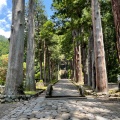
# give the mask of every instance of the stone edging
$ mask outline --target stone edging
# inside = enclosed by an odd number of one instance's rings
[[[12,95],[7,95],[9,96],[5,95],[0,95],[0,102],[1,104],[6,103],[17,102],[21,101],[28,100],[34,97],[38,97],[40,94],[44,92],[44,90],[42,90],[33,95],[16,95],[18,96]]]

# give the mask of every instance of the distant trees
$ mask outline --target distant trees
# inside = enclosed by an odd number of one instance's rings
[[[86,5],[85,3],[87,2],[83,1],[70,1],[63,1],[55,0],[52,5],[56,12],[55,13],[53,17],[57,18],[56,24],[58,28],[58,31],[62,31],[57,33],[67,36],[66,35],[65,33],[70,32],[72,32],[68,34],[70,35],[69,38],[71,39],[73,47],[72,45],[71,50],[72,52],[74,49],[74,54],[73,52],[71,56],[73,71],[73,79],[78,83],[83,83],[82,68],[82,59],[81,61],[82,55],[81,49],[82,45],[82,42],[84,45],[84,39],[83,42],[80,40],[83,32],[84,26],[82,25],[83,23],[82,16],[81,12],[82,13]],[[66,46],[70,46],[68,45],[66,44]],[[66,41],[68,39],[67,37]],[[70,37],[71,35],[71,38]]]
[[[0,36],[0,56],[6,54],[10,53],[9,52],[9,44],[8,39],[1,35]]]
[[[50,52],[51,52],[49,47],[50,47],[52,43],[53,46],[52,41],[53,33],[54,29],[54,25],[52,21],[49,20],[44,23],[42,28],[40,32],[40,35],[43,42],[44,56],[44,70],[43,74],[44,78],[43,76],[44,80],[45,85],[46,84],[50,82]]]
[[[5,84],[6,76],[8,64],[8,54],[3,54],[5,55],[1,55],[0,58],[0,86],[1,84],[4,85]]]
[[[100,2],[101,10],[102,22],[103,32],[104,44],[106,60],[107,74],[109,83],[110,82],[116,82],[117,80],[117,75],[120,74],[120,68],[117,54],[116,43],[116,33],[115,29],[114,20],[113,14],[112,12],[111,1],[102,1]]]
[[[87,84],[91,86],[98,91],[106,92],[107,90],[107,81],[111,82],[111,81],[115,82],[117,79],[116,77],[120,72],[118,60],[116,56],[115,43],[115,35],[113,23],[113,14],[112,16],[110,1],[98,1],[92,0],[92,10],[90,1],[77,0],[68,1],[64,1],[54,0],[52,6],[54,10],[55,8],[55,13],[52,18],[56,22],[57,34],[62,35],[63,35],[65,39],[64,38],[61,44],[62,44],[62,53],[66,54],[65,55],[68,60],[67,56],[69,56],[70,60],[74,63],[72,63],[72,68],[74,76],[74,80],[77,82],[78,81],[83,77],[84,81],[84,84]],[[114,13],[116,18],[117,24],[117,34],[119,34],[119,19],[118,21],[119,15],[119,1],[117,5],[117,1],[112,0],[114,1],[113,8],[114,6]],[[80,75],[80,71],[82,65],[82,74],[83,76]],[[65,49],[69,49],[69,54],[67,54],[67,50]],[[80,62],[80,55],[81,57],[81,65]],[[91,17],[91,13],[92,11],[93,15]],[[69,34],[69,37],[67,37],[67,34]],[[108,81],[107,78],[107,73],[108,75]],[[101,7],[101,12],[100,9],[100,5]],[[80,49],[81,51],[81,56],[80,53]],[[117,46],[119,47],[119,43]],[[92,23],[93,20],[93,25]],[[63,47],[66,46],[65,48]],[[106,69],[107,66],[107,71]]]

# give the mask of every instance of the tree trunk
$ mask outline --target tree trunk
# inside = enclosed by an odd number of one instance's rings
[[[120,62],[120,0],[111,0],[113,13],[114,17],[114,20],[116,31],[117,43],[116,41],[117,45],[117,49],[119,62]]]
[[[52,64],[51,66],[52,62],[51,64],[51,58],[50,60],[50,82],[52,79]]]
[[[6,84],[4,93],[7,95],[14,95],[21,94],[19,90],[21,85],[22,85],[23,77],[23,61],[24,45],[24,21],[25,23],[24,17],[24,13],[25,1],[23,0],[12,0],[13,7],[12,10],[12,21],[11,32],[10,43],[9,54],[8,67],[6,80]]]
[[[39,60],[40,68],[40,80],[43,80],[42,67],[42,54],[40,50],[40,54],[39,52],[40,56]]]
[[[35,52],[34,43],[34,6],[35,2],[33,0],[29,0],[29,6],[28,21],[28,34],[27,49],[27,53],[26,68],[26,89],[31,91],[36,89],[35,84],[34,65]]]
[[[92,8],[93,26],[94,38],[94,42],[95,58],[96,74],[96,86],[97,84],[96,88],[98,92],[103,92],[107,93],[108,91],[108,86],[107,75],[106,68],[105,55],[104,48],[103,37],[102,28],[101,21],[100,8],[98,0],[92,0]]]
[[[47,67],[46,65],[47,69],[47,82],[49,85],[50,81],[50,53],[47,45]]]
[[[73,71],[74,75],[73,76],[75,77],[73,77],[75,82],[77,82],[76,71],[76,54],[75,41],[73,36],[73,47],[74,51],[73,62],[73,69],[74,73]]]
[[[39,59],[40,71],[40,80],[43,80],[42,65],[42,59],[43,61],[42,57],[43,59],[42,54],[43,56],[42,51],[43,53],[42,48],[42,41],[39,37],[39,35],[40,31],[38,29],[38,55]],[[39,27],[39,24],[38,25]]]
[[[45,86],[47,81],[46,80],[46,41],[44,39],[44,82]]]
[[[82,66],[83,71],[84,83],[85,84],[87,85],[88,81],[88,57],[86,45],[85,43],[82,43],[82,62],[83,68]]]
[[[93,32],[91,30],[91,35],[88,42],[88,86],[92,86],[92,55],[93,49],[92,42],[94,42],[93,39]]]
[[[74,56],[73,62],[74,68],[74,78],[75,82],[80,83],[78,84],[83,84],[82,68],[81,52],[81,47],[80,43],[77,42],[76,44],[75,37],[78,36],[78,32],[75,30],[73,30],[72,33],[73,38],[73,42]]]
[[[74,59],[70,60],[70,69],[71,73],[70,71],[71,75],[70,73],[70,79],[73,79],[74,72],[73,65],[73,60]]]
[[[78,70],[79,82],[81,84],[83,84],[83,80],[82,69],[82,63],[81,50],[81,45],[79,43],[78,48],[78,62],[79,70],[78,68],[79,72]]]

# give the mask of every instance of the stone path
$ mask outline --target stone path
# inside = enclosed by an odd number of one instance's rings
[[[36,98],[32,98],[31,100],[27,101],[20,102],[19,106],[14,109],[11,109],[11,111],[5,111],[5,116],[3,116],[0,120],[120,120],[120,102],[118,101],[112,101],[106,100],[94,99],[91,97],[87,97],[87,99],[82,99],[75,97],[70,99],[66,98],[45,98],[45,91],[43,94]],[[56,96],[79,96],[79,93],[76,87],[69,81],[64,79],[65,80],[61,80],[54,86],[53,95]]]
[[[70,96],[74,96],[72,97],[76,96],[80,96],[80,94],[77,87],[69,80],[67,79],[60,79],[62,80],[58,80],[60,81],[56,83],[53,87],[52,96],[67,96],[65,97]]]
[[[0,104],[0,118],[1,118],[7,114],[11,111],[15,109],[16,107],[20,106],[21,103],[19,102],[13,102],[15,103],[10,103]]]
[[[111,101],[94,99],[62,99],[64,100],[56,99],[48,99],[44,97],[40,97],[34,98],[28,101],[24,101],[19,107],[17,107],[13,110],[7,114],[2,118],[0,120],[120,120],[120,103],[115,101]]]

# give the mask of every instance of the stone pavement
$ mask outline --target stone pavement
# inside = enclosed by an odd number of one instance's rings
[[[59,98],[55,99],[46,98],[43,96],[39,96],[39,97],[31,99],[32,100],[22,102],[20,106],[16,107],[15,109],[11,111],[2,118],[0,120],[120,120],[120,103],[116,101],[101,100],[95,99],[68,99],[64,98],[64,99]]]
[[[52,96],[67,96],[65,97],[70,96],[74,96],[72,97],[76,96],[80,96],[80,94],[77,87],[68,79],[62,79],[58,81],[53,87]]]
[[[83,99],[79,97],[73,97],[75,96],[79,96],[79,93],[76,87],[69,81],[64,79],[65,80],[61,80],[54,86],[53,91],[53,95],[56,96],[74,96],[71,98],[61,97],[53,98],[45,98],[45,92],[38,97],[37,98],[33,98],[28,101],[22,101],[20,105],[13,110],[8,112],[5,111],[6,115],[4,117],[0,118],[0,120],[120,120],[120,102],[118,101],[113,101],[105,100],[95,99],[92,97],[87,97],[87,99]]]

